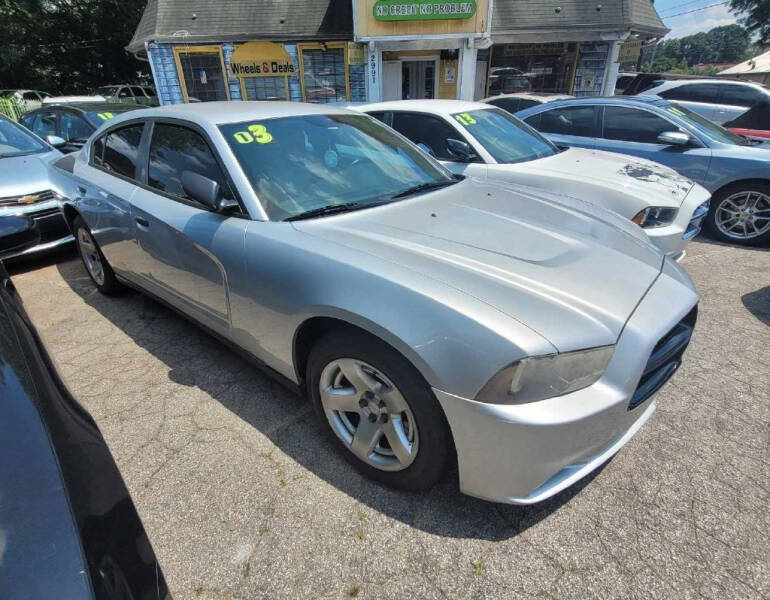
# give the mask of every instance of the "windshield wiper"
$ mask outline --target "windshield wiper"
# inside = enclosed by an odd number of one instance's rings
[[[452,180],[438,181],[419,184],[397,193],[389,198],[393,199],[402,198],[423,191],[443,187],[457,183],[459,180]]]
[[[374,205],[370,204],[363,204],[359,202],[350,202],[346,203],[333,205],[329,205],[310,210],[285,218],[284,221],[290,221],[307,219],[322,216],[352,211],[361,208],[363,208]]]

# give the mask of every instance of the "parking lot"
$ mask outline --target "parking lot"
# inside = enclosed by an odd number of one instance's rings
[[[770,251],[723,246],[701,239],[690,244],[685,263],[701,294],[699,321],[682,369],[657,396],[658,412],[604,469],[551,500],[532,507],[499,506],[460,495],[451,477],[427,494],[398,493],[362,478],[330,447],[308,403],[282,388],[211,337],[167,309],[134,292],[112,299],[97,294],[79,261],[69,254],[14,268],[14,282],[71,391],[96,419],[124,476],[176,599],[195,598],[755,598],[770,597],[770,510]]]

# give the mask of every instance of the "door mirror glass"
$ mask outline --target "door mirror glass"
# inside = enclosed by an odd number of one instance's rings
[[[32,219],[28,217],[18,216],[9,216],[0,218],[0,259],[9,256],[16,254],[26,249],[36,245],[40,242],[40,234],[39,230]]]
[[[662,144],[682,146],[690,145],[691,140],[690,136],[685,133],[677,131],[667,131],[659,134],[657,138],[658,142]]]
[[[475,153],[467,142],[452,138],[448,138],[446,141],[447,147],[455,160],[462,162],[469,162],[478,156]]]
[[[56,147],[60,147],[66,144],[66,140],[56,135],[47,135],[46,140],[51,146]]]

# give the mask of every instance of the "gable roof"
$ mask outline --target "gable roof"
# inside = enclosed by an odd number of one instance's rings
[[[770,51],[768,51],[729,68],[719,72],[719,75],[732,75],[756,73],[765,73],[770,72]]]
[[[494,0],[491,33],[500,34],[540,30],[545,31],[582,29],[588,31],[620,31],[631,30],[641,33],[658,36],[665,35],[669,30],[663,23],[655,9],[653,0],[501,0]]]
[[[144,55],[145,49],[144,45],[147,41],[190,43],[254,40],[289,41],[294,40],[353,40],[352,0],[303,0],[299,2],[279,0],[149,0],[127,50],[135,54]]]

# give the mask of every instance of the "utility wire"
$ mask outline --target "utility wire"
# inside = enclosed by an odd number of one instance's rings
[[[701,7],[686,11],[669,15],[663,17],[661,18],[668,19],[701,11],[710,8],[727,4],[729,4],[729,0],[724,1],[720,2]]]
[[[660,16],[666,16],[662,13],[677,11],[686,6],[705,1],[703,0],[691,0],[681,3],[676,6],[667,8],[661,10]]]

